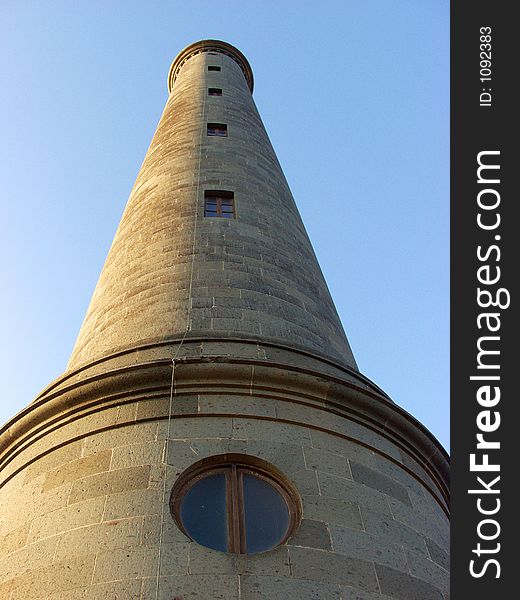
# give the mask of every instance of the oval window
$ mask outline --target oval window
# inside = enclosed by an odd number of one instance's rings
[[[187,536],[202,545],[219,551],[242,554],[252,554],[267,551],[285,542],[294,529],[299,517],[299,509],[292,490],[274,474],[260,468],[237,462],[230,462],[225,464],[203,464],[189,470],[179,481],[172,494],[172,512],[178,524]]]

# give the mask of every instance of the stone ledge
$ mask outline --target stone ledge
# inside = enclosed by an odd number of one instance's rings
[[[206,357],[188,355],[176,360],[174,380],[176,395],[188,396],[198,394],[238,394],[247,396],[268,398],[301,407],[301,420],[297,411],[285,418],[257,415],[247,415],[251,418],[298,424],[340,436],[370,448],[394,462],[428,489],[436,497],[439,493],[445,512],[449,486],[449,463],[443,449],[431,434],[416,420],[385,397],[366,387],[355,384],[351,378],[342,380],[330,374],[290,365],[271,362],[266,360],[215,355]],[[54,384],[33,403],[8,423],[0,433],[0,468],[4,469],[18,455],[39,438],[71,421],[98,414],[101,419],[95,429],[110,429],[124,425],[124,421],[102,425],[103,411],[128,403],[169,396],[172,379],[172,359],[160,358],[136,364],[136,354],[128,353],[124,362],[117,360],[118,368],[109,369],[110,361],[104,363],[105,370],[99,368],[89,377],[87,368],[83,373],[84,379],[70,383],[70,373]],[[415,472],[368,441],[357,439],[356,434],[344,435],[330,428],[331,419],[323,420],[323,427],[304,419],[304,414],[309,408],[334,418],[345,419],[375,433],[379,438],[386,439],[418,463],[437,486],[436,492]],[[212,417],[241,415],[214,411],[205,416]],[[149,416],[147,420],[165,418],[163,413]],[[36,457],[28,457],[28,463]]]

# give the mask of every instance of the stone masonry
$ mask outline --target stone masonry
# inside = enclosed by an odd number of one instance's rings
[[[175,600],[297,600],[447,600],[449,575],[449,467],[446,453],[430,433],[359,372],[295,204],[252,99],[253,73],[242,53],[223,42],[208,40],[191,45],[174,60],[169,79],[169,99],[125,210],[65,374],[0,430],[0,600]],[[254,555],[232,555],[205,548],[186,537],[174,522],[168,505],[173,484],[188,467],[206,458],[233,453],[265,460],[292,482],[301,500],[302,520],[287,542],[274,550]],[[204,218],[204,191],[234,191],[237,219]],[[228,124],[228,137],[207,137],[208,122]],[[208,96],[208,87],[222,88],[222,96]]]
[[[182,335],[188,323],[190,337],[241,337],[274,341],[311,350],[355,369],[355,362],[293,198],[252,99],[251,91],[238,63],[224,53],[203,52],[190,57],[182,66],[137,179],[96,288],[68,367],[74,368],[104,354],[146,343]],[[234,191],[237,219],[204,219],[204,190]],[[211,121],[228,125],[228,137],[207,137],[206,127]],[[222,96],[208,96],[209,87],[222,88]],[[207,66],[220,66],[222,71],[208,71]]]

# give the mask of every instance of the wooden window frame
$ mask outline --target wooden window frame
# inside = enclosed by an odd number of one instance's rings
[[[271,470],[258,465],[265,462],[251,456],[252,460],[245,461],[241,454],[238,459],[231,457],[226,460],[216,462],[210,459],[201,461],[181,475],[173,489],[170,503],[172,515],[180,529],[188,538],[192,539],[189,533],[185,528],[180,515],[182,502],[187,492],[197,483],[207,477],[224,473],[226,484],[227,547],[225,552],[236,554],[248,554],[247,549],[243,487],[243,476],[247,474],[263,480],[275,489],[282,497],[286,505],[288,513],[288,526],[283,538],[272,548],[264,550],[269,551],[285,543],[289,537],[293,534],[301,519],[302,511],[298,494],[291,486],[287,484],[287,480]]]
[[[228,137],[228,129],[227,124],[221,123],[215,123],[207,123],[207,136],[224,137]]]
[[[227,220],[236,219],[236,208],[234,198],[234,193],[229,191],[215,190],[205,190],[204,195],[204,217],[211,218],[223,218]],[[208,211],[208,200],[215,200],[215,214],[207,214],[214,211]],[[232,208],[231,212],[227,211],[223,211],[223,204]],[[226,214],[231,214],[231,217],[223,216]],[[227,203],[223,203],[223,201],[227,201]]]

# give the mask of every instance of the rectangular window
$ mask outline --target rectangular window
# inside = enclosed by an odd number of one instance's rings
[[[222,96],[222,89],[218,88],[208,88],[208,95],[211,96]]]
[[[216,123],[207,123],[207,136],[214,136],[227,137],[228,133],[226,124]]]
[[[221,71],[221,67],[219,66],[208,66],[208,71]]]
[[[206,190],[204,194],[204,217],[218,217],[230,219],[236,218],[234,200],[234,193],[229,191],[215,190]]]

